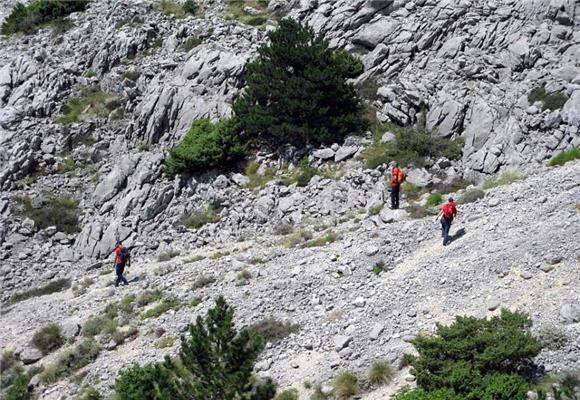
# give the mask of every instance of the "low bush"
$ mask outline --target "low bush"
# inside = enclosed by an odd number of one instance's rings
[[[559,166],[563,165],[568,162],[575,160],[580,159],[580,148],[577,147],[560,153],[552,158],[549,162],[549,165],[553,167],[555,166]]]
[[[175,342],[175,338],[171,336],[167,336],[163,338],[156,343],[156,347],[161,349],[164,348],[172,347],[173,346]]]
[[[437,211],[435,211],[431,208],[427,208],[419,205],[412,205],[407,207],[404,209],[408,212],[410,217],[414,219],[421,219],[429,216],[433,216],[437,214]]]
[[[186,217],[184,222],[185,226],[191,229],[198,229],[209,223],[216,223],[220,221],[219,210],[215,205],[209,204],[206,208],[200,209],[194,211]]]
[[[158,261],[161,262],[165,262],[177,257],[181,254],[180,251],[171,249],[173,250],[171,250],[168,251],[160,253],[158,257]]]
[[[50,23],[54,21],[58,21],[62,23],[62,18],[74,12],[84,11],[90,0],[78,0],[74,1],[60,0],[34,0],[27,5],[17,2],[12,9],[11,13],[7,16],[2,25],[1,32],[4,35],[10,35],[18,33],[30,34],[36,32],[38,28],[44,24]]]
[[[135,70],[128,70],[123,73],[123,77],[132,81],[137,81],[138,79],[141,75],[141,73]]]
[[[158,290],[146,290],[144,291],[139,293],[136,298],[136,303],[139,307],[143,307],[147,305],[155,302],[161,300],[163,296],[161,292]]]
[[[443,197],[441,193],[436,192],[429,195],[426,201],[426,207],[434,207],[442,203],[443,199]]]
[[[117,328],[118,324],[110,316],[104,315],[98,315],[88,319],[83,326],[81,332],[82,335],[89,338],[93,337],[102,333],[113,334]]]
[[[545,325],[541,326],[535,336],[542,346],[544,348],[550,350],[557,350],[561,348],[565,345],[567,341],[567,337],[565,331],[561,327],[554,325]]]
[[[506,171],[500,175],[502,176],[489,178],[484,181],[483,186],[484,189],[489,189],[513,183],[514,182],[524,180],[526,176],[516,171]]]
[[[250,271],[246,269],[242,269],[237,275],[236,280],[237,278],[237,284],[240,285],[245,285],[249,283],[249,281],[252,277],[252,275]]]
[[[89,386],[84,388],[79,400],[103,400],[104,398],[98,390],[92,386]]]
[[[265,168],[261,174],[257,173],[260,169],[260,163],[254,160],[247,163],[245,169],[244,174],[248,177],[249,181],[246,187],[250,189],[255,190],[263,188],[268,182],[272,181],[275,175],[275,171],[271,168]]]
[[[385,264],[383,261],[379,261],[375,263],[373,267],[373,272],[378,275],[382,272],[385,271]]]
[[[379,204],[369,208],[369,212],[368,210],[369,215],[374,216],[378,215],[384,208],[384,204],[380,203],[382,204]]]
[[[61,377],[68,376],[74,372],[94,362],[100,353],[100,349],[97,343],[91,339],[86,339],[73,347],[73,348],[66,350],[59,355],[54,363],[46,368],[41,375],[41,381],[45,383],[52,383],[56,381]]]
[[[174,175],[182,173],[194,173],[203,170],[226,166],[244,158],[248,152],[248,146],[242,143],[237,133],[234,120],[226,120],[214,124],[207,119],[193,120],[192,126],[180,143],[171,149],[165,163],[165,170],[168,175]]]
[[[417,351],[417,356],[407,354],[405,358],[412,368],[412,373],[416,376],[418,389],[398,395],[396,400],[435,399],[486,399],[503,400],[524,399],[531,383],[526,380],[526,373],[533,364],[532,360],[539,352],[541,347],[530,331],[532,323],[528,316],[522,313],[509,311],[504,309],[499,316],[495,316],[489,319],[480,319],[473,317],[457,317],[455,322],[449,326],[438,325],[434,336],[420,335],[412,341]]]
[[[195,255],[197,256],[193,256],[184,260],[183,263],[186,264],[198,262],[203,260],[207,257],[200,255]]]
[[[466,188],[474,182],[461,178],[454,178],[451,182],[447,183],[441,183],[434,185],[434,189],[442,194],[446,194],[453,193]]]
[[[263,25],[271,18],[276,18],[276,15],[268,10],[268,1],[262,0],[225,0],[227,13],[226,18],[229,19],[233,19],[252,26],[259,26]],[[253,15],[246,13],[245,8],[250,7],[259,11],[260,15]]]
[[[312,178],[320,173],[318,169],[313,167],[309,163],[308,158],[305,157],[298,162],[297,168],[293,171],[291,175],[283,179],[282,178],[282,183],[286,186],[296,183],[298,187],[306,187],[309,183]]]
[[[349,371],[342,371],[334,378],[333,382],[334,392],[336,396],[340,399],[347,399],[359,393],[360,388],[357,376],[353,373]]]
[[[292,248],[296,247],[299,244],[312,239],[313,235],[312,232],[302,229],[297,232],[293,233],[286,238],[283,243],[285,247]]]
[[[79,222],[79,217],[78,202],[72,198],[64,197],[41,196],[35,199],[28,197],[16,197],[15,200],[17,204],[14,210],[16,215],[29,218],[35,222],[35,226],[40,229],[44,229],[51,226],[55,226],[58,231],[69,233],[76,233],[80,231]]]
[[[187,15],[196,15],[199,10],[199,6],[192,0],[186,0],[181,4],[175,1],[171,0],[161,0],[156,6],[157,9],[164,14],[173,16],[177,18],[183,18]]]
[[[12,304],[26,300],[30,298],[35,297],[52,294],[58,292],[65,290],[71,287],[71,281],[68,279],[61,279],[49,282],[48,284],[38,287],[30,289],[26,291],[17,293],[13,295],[10,298],[7,303]]]
[[[33,346],[40,350],[43,354],[47,354],[61,347],[65,343],[65,339],[62,334],[62,329],[60,325],[55,323],[53,323],[43,327],[35,332],[32,338],[31,342]]]
[[[408,200],[418,200],[422,194],[424,189],[410,182],[405,182],[401,187],[401,191],[405,196]]]
[[[483,190],[479,189],[474,189],[466,191],[464,194],[461,195],[457,201],[457,204],[464,204],[471,203],[484,198],[485,197],[485,193]]]
[[[16,365],[6,374],[2,375],[2,388],[5,394],[5,400],[29,400],[33,399],[31,387],[29,387],[29,383],[31,376],[25,372],[21,365]]]
[[[298,400],[299,398],[299,394],[297,389],[287,389],[280,393],[275,397],[275,400]]]
[[[192,290],[197,290],[212,284],[216,282],[216,278],[212,276],[203,274],[201,274],[194,282],[192,285]]]
[[[301,327],[297,324],[293,324],[288,322],[283,322],[273,317],[271,317],[261,320],[245,329],[251,334],[259,336],[266,342],[274,344],[293,333],[297,333]]]
[[[213,260],[217,260],[230,255],[232,253],[228,251],[223,252],[219,251],[210,256],[209,258]]]
[[[170,310],[178,310],[181,306],[181,301],[176,298],[168,298],[162,300],[161,303],[154,307],[145,311],[142,315],[143,319],[155,318],[161,315]]]
[[[538,398],[541,400],[547,400],[551,399],[558,400],[580,400],[580,372],[576,371],[575,373],[568,373],[548,376],[541,380],[536,386],[536,390],[538,394]]]
[[[63,110],[63,115],[57,119],[60,124],[70,124],[78,121],[82,115],[89,116],[95,116],[106,117],[120,105],[115,95],[104,92],[97,87],[82,87],[79,96],[69,98]]]
[[[538,101],[542,103],[542,110],[556,110],[561,109],[568,100],[568,96],[564,93],[561,92],[547,93],[544,86],[535,88],[529,93],[528,98],[529,103],[532,104]]]
[[[368,379],[371,384],[378,385],[383,385],[389,383],[393,376],[393,371],[391,366],[388,362],[384,361],[376,361],[372,363],[372,364],[368,372]]]
[[[181,46],[181,50],[188,52],[194,48],[198,46],[203,43],[203,39],[202,39],[197,36],[192,36],[187,39]]]

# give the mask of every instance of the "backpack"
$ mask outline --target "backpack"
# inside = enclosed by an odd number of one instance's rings
[[[452,220],[454,216],[453,208],[453,204],[451,203],[446,203],[443,207],[442,209],[443,217],[448,220]]]
[[[401,169],[399,169],[399,184],[401,184],[406,181],[406,176],[405,172]]]
[[[123,264],[127,262],[127,261],[130,257],[130,253],[128,248],[127,247],[123,247],[121,248],[120,257]]]

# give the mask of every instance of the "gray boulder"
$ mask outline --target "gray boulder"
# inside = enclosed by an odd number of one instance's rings
[[[580,90],[577,90],[572,93],[572,95],[565,104],[561,112],[562,119],[569,125],[577,126],[580,127]]]
[[[43,356],[41,351],[35,348],[31,347],[26,347],[20,352],[19,357],[20,361],[21,361],[26,365],[32,364],[35,363],[40,360]]]

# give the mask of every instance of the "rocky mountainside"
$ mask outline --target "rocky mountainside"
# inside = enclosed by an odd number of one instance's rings
[[[276,377],[283,385],[299,385],[307,377],[324,382],[337,367],[365,368],[374,357],[399,362],[409,337],[463,313],[482,315],[501,306],[527,309],[539,325],[560,324],[572,340],[557,351],[543,351],[541,361],[554,371],[578,367],[578,244],[578,163],[549,171],[544,164],[555,154],[580,146],[580,6],[573,0],[415,0],[270,0],[267,10],[249,1],[242,17],[222,0],[199,0],[199,15],[178,18],[153,0],[91,2],[86,11],[69,16],[73,26],[63,32],[45,27],[33,35],[0,37],[0,247],[2,300],[60,279],[71,279],[77,288],[15,304],[2,315],[1,347],[20,349],[27,344],[34,329],[50,321],[81,323],[113,300],[149,287],[188,302],[200,295],[202,304],[140,323],[137,339],[100,355],[86,380],[97,378],[105,392],[118,370],[132,361],[154,360],[169,350],[155,349],[155,328],[162,326],[174,337],[198,314],[206,311],[214,294],[228,293],[243,326],[270,315],[301,325],[298,332],[269,347],[257,369]],[[354,82],[381,122],[411,125],[424,122],[431,134],[464,142],[460,160],[431,159],[424,168],[408,169],[408,182],[427,189],[463,178],[477,184],[490,175],[516,168],[529,179],[488,192],[484,199],[464,207],[464,237],[443,250],[434,239],[437,227],[428,219],[410,220],[413,211],[379,211],[385,196],[386,165],[368,170],[360,156],[373,141],[372,133],[319,149],[264,149],[256,154],[254,172],[213,170],[196,176],[168,179],[162,172],[167,149],[179,142],[195,117],[216,120],[231,115],[233,100],[243,91],[242,71],[278,17],[296,18],[326,35],[333,47],[345,48],[361,57],[366,71]],[[109,289],[110,254],[118,238],[132,246],[137,282],[115,293]],[[283,181],[305,155],[318,172],[305,187]],[[65,224],[70,214],[49,215],[67,207],[74,209],[79,221],[63,229],[37,222],[31,213]],[[65,381],[45,387],[47,399],[75,389],[75,384]],[[218,279],[211,286],[191,292],[191,284],[202,272]],[[211,222],[192,230],[187,220],[211,212]],[[320,244],[333,243],[311,250],[299,242],[313,233]],[[269,20],[257,28],[236,20],[257,15]],[[95,282],[86,293],[75,297],[87,274]],[[13,1],[0,1],[0,19],[8,14]],[[371,270],[381,260],[388,270],[377,277]],[[248,270],[252,276],[239,286],[239,271]],[[179,252],[181,256],[159,264],[155,259]],[[199,254],[216,258],[184,263]],[[450,191],[461,197],[466,188],[455,187]],[[283,240],[299,247],[281,247]],[[409,192],[403,204],[412,206]]]

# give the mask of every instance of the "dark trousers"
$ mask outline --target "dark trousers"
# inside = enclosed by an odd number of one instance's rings
[[[117,277],[115,284],[115,288],[116,287],[121,283],[125,284],[123,285],[128,285],[128,282],[123,275],[125,266],[124,264],[117,264],[115,270]]]
[[[391,208],[394,209],[398,209],[399,207],[399,202],[400,186],[395,186],[397,187],[391,187],[391,196],[390,194],[391,200]]]
[[[444,217],[442,217],[441,220],[442,233],[443,241],[443,245],[447,245],[450,241],[449,237],[449,233],[452,222],[452,220],[447,219]]]

